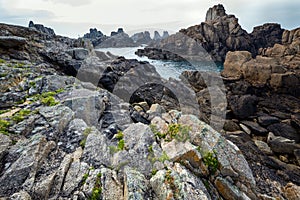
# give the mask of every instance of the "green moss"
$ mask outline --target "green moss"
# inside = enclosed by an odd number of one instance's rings
[[[170,124],[168,127],[168,129],[166,135],[167,135],[166,140],[169,141],[173,140],[174,138],[178,141],[183,142],[187,141],[189,138],[189,131],[192,129],[188,126],[184,126],[180,124]]]
[[[6,61],[2,59],[0,59],[0,64],[6,63]]]
[[[21,110],[15,114],[13,115],[11,119],[15,122],[18,123],[24,120],[26,116],[28,116],[31,112],[32,111],[27,109],[23,109]]]
[[[124,139],[121,139],[118,143],[118,150],[121,150],[119,151],[124,150],[125,146],[125,142]]]
[[[84,174],[82,179],[83,183],[84,184],[85,184],[87,179],[89,176],[89,174],[87,173],[85,174]]]
[[[10,63],[6,65],[8,66],[6,67],[8,67],[12,68],[13,66],[14,65]]]
[[[5,77],[9,74],[7,73],[0,73],[0,78]]]
[[[122,131],[118,131],[116,135],[115,136],[116,139],[121,140],[123,139],[124,135]]]
[[[167,170],[165,176],[165,181],[164,179],[165,184],[169,185],[170,189],[171,189],[173,194],[176,200],[177,198],[178,200],[179,194],[180,196],[179,189],[176,185],[175,183],[175,179],[172,175],[172,171],[171,170]]]
[[[41,102],[42,104],[48,106],[54,106],[60,103],[54,99],[56,98],[52,97],[54,96],[51,96],[43,98],[42,97]]]
[[[151,144],[148,148],[149,153],[154,153],[153,148],[153,146]]]
[[[10,124],[11,123],[6,120],[0,119],[0,132],[1,134],[5,134],[5,135],[9,134],[8,129],[8,128]]]
[[[219,166],[219,163],[216,155],[215,152],[208,152],[204,155],[203,160],[204,164],[207,166],[210,172],[210,173],[214,174],[217,170]]]
[[[155,176],[158,171],[157,169],[153,169],[151,173],[153,177],[154,176]]]
[[[10,110],[0,110],[0,115],[5,113],[9,111]]]
[[[29,84],[29,86],[34,87],[36,87],[36,82],[32,81],[30,81]]]

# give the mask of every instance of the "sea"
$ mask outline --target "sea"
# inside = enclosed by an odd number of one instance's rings
[[[139,49],[145,48],[143,46],[141,47],[137,47],[115,48],[103,48],[95,49],[104,52],[109,52],[115,55],[124,57],[127,59],[136,59],[140,61],[146,61],[148,62],[155,67],[157,72],[164,78],[167,79],[172,78],[179,79],[179,77],[183,71],[206,71],[219,72],[223,70],[223,65],[222,63],[206,62],[200,62],[196,64],[190,64],[189,62],[183,61],[177,62],[179,61],[169,61],[153,60],[146,57],[140,57],[135,54],[135,52]]]

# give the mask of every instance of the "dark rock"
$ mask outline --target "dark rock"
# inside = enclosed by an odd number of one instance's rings
[[[164,39],[168,37],[169,37],[169,35],[168,31],[164,31],[162,37],[162,39]]]
[[[254,115],[255,111],[256,113],[256,108],[257,100],[256,96],[249,95],[245,95],[240,97],[236,96],[231,97],[229,104],[235,116],[242,119],[248,118],[250,116]]]
[[[45,26],[41,24],[34,24],[31,20],[29,23],[29,28],[32,28],[40,32],[44,33],[48,35],[55,35],[55,33],[53,29],[47,27],[43,27]]]
[[[241,130],[240,129],[240,128],[238,124],[232,120],[226,120],[223,128],[225,131],[233,132]]]
[[[92,28],[89,30],[90,32],[85,34],[83,38],[94,39],[100,38],[104,36],[104,35],[100,30],[99,32],[96,28]]]
[[[68,50],[67,53],[72,56],[73,59],[79,60],[83,60],[87,58],[89,54],[89,51],[87,49],[81,48],[73,48],[75,49]]]
[[[7,48],[15,48],[19,49],[23,47],[26,43],[26,38],[14,36],[0,36],[0,46]]]
[[[297,115],[292,115],[291,118],[291,124],[298,132],[299,134],[300,132],[300,114],[295,114]]]
[[[300,142],[300,134],[291,126],[287,124],[281,123],[277,123],[272,125],[271,125],[267,128],[270,132],[274,133],[275,136],[280,136],[288,139],[293,140],[297,143]]]
[[[283,154],[294,154],[294,151],[298,149],[300,149],[300,145],[299,144],[295,144],[293,141],[280,136],[276,136],[272,133],[269,133],[267,141],[273,152]]]
[[[115,31],[111,32],[111,37],[116,36],[116,35],[124,33],[124,32],[123,28],[118,28],[117,32],[113,32]]]
[[[280,122],[279,121],[279,120],[278,118],[266,115],[267,116],[262,116],[258,117],[258,121],[260,125],[261,124],[263,126],[268,126],[272,124]]]
[[[134,47],[138,46],[129,36],[129,35],[123,32],[118,33],[112,34],[113,35],[102,42],[98,45],[97,44],[97,48],[109,48],[114,47],[118,48],[123,47]]]
[[[280,24],[272,23],[267,23],[260,26],[254,27],[253,32],[250,34],[252,38],[256,49],[262,48],[273,47],[275,43],[276,44],[281,44],[282,42],[282,38],[284,30],[285,29],[282,29]]]
[[[268,130],[260,126],[255,122],[247,121],[243,121],[242,123],[251,129],[251,133],[257,134],[260,135],[264,135],[268,133]]]

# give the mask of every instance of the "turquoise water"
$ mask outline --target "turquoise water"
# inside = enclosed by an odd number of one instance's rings
[[[186,62],[163,61],[149,59],[146,57],[140,57],[134,54],[139,49],[144,47],[131,47],[127,48],[104,48],[98,49],[99,51],[108,52],[108,51],[115,55],[122,56],[123,56],[128,59],[136,59],[140,61],[147,61],[155,67],[157,71],[162,77],[167,79],[171,77],[171,78],[175,78],[178,79],[178,78],[183,71],[188,71],[186,70],[195,71],[210,71],[219,72],[223,69],[223,65],[221,63],[207,62],[206,63],[202,62],[196,63],[192,65],[190,63]]]

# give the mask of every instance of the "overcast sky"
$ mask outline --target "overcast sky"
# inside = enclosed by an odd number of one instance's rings
[[[260,25],[266,22],[276,22],[281,24],[283,28],[292,29],[300,26],[300,0],[202,0],[107,0],[0,0],[0,22],[27,26],[29,21],[32,20],[36,23],[41,23],[54,29],[57,34],[75,37],[81,36],[93,26],[104,33],[109,35],[112,30],[122,27],[130,34],[144,30],[152,30],[156,29],[160,31],[167,30],[171,32],[175,32],[182,28],[186,28],[192,25],[199,24],[205,20],[205,15],[208,8],[219,3],[223,4],[228,14],[234,14],[238,19],[243,28],[250,32],[254,26]]]

